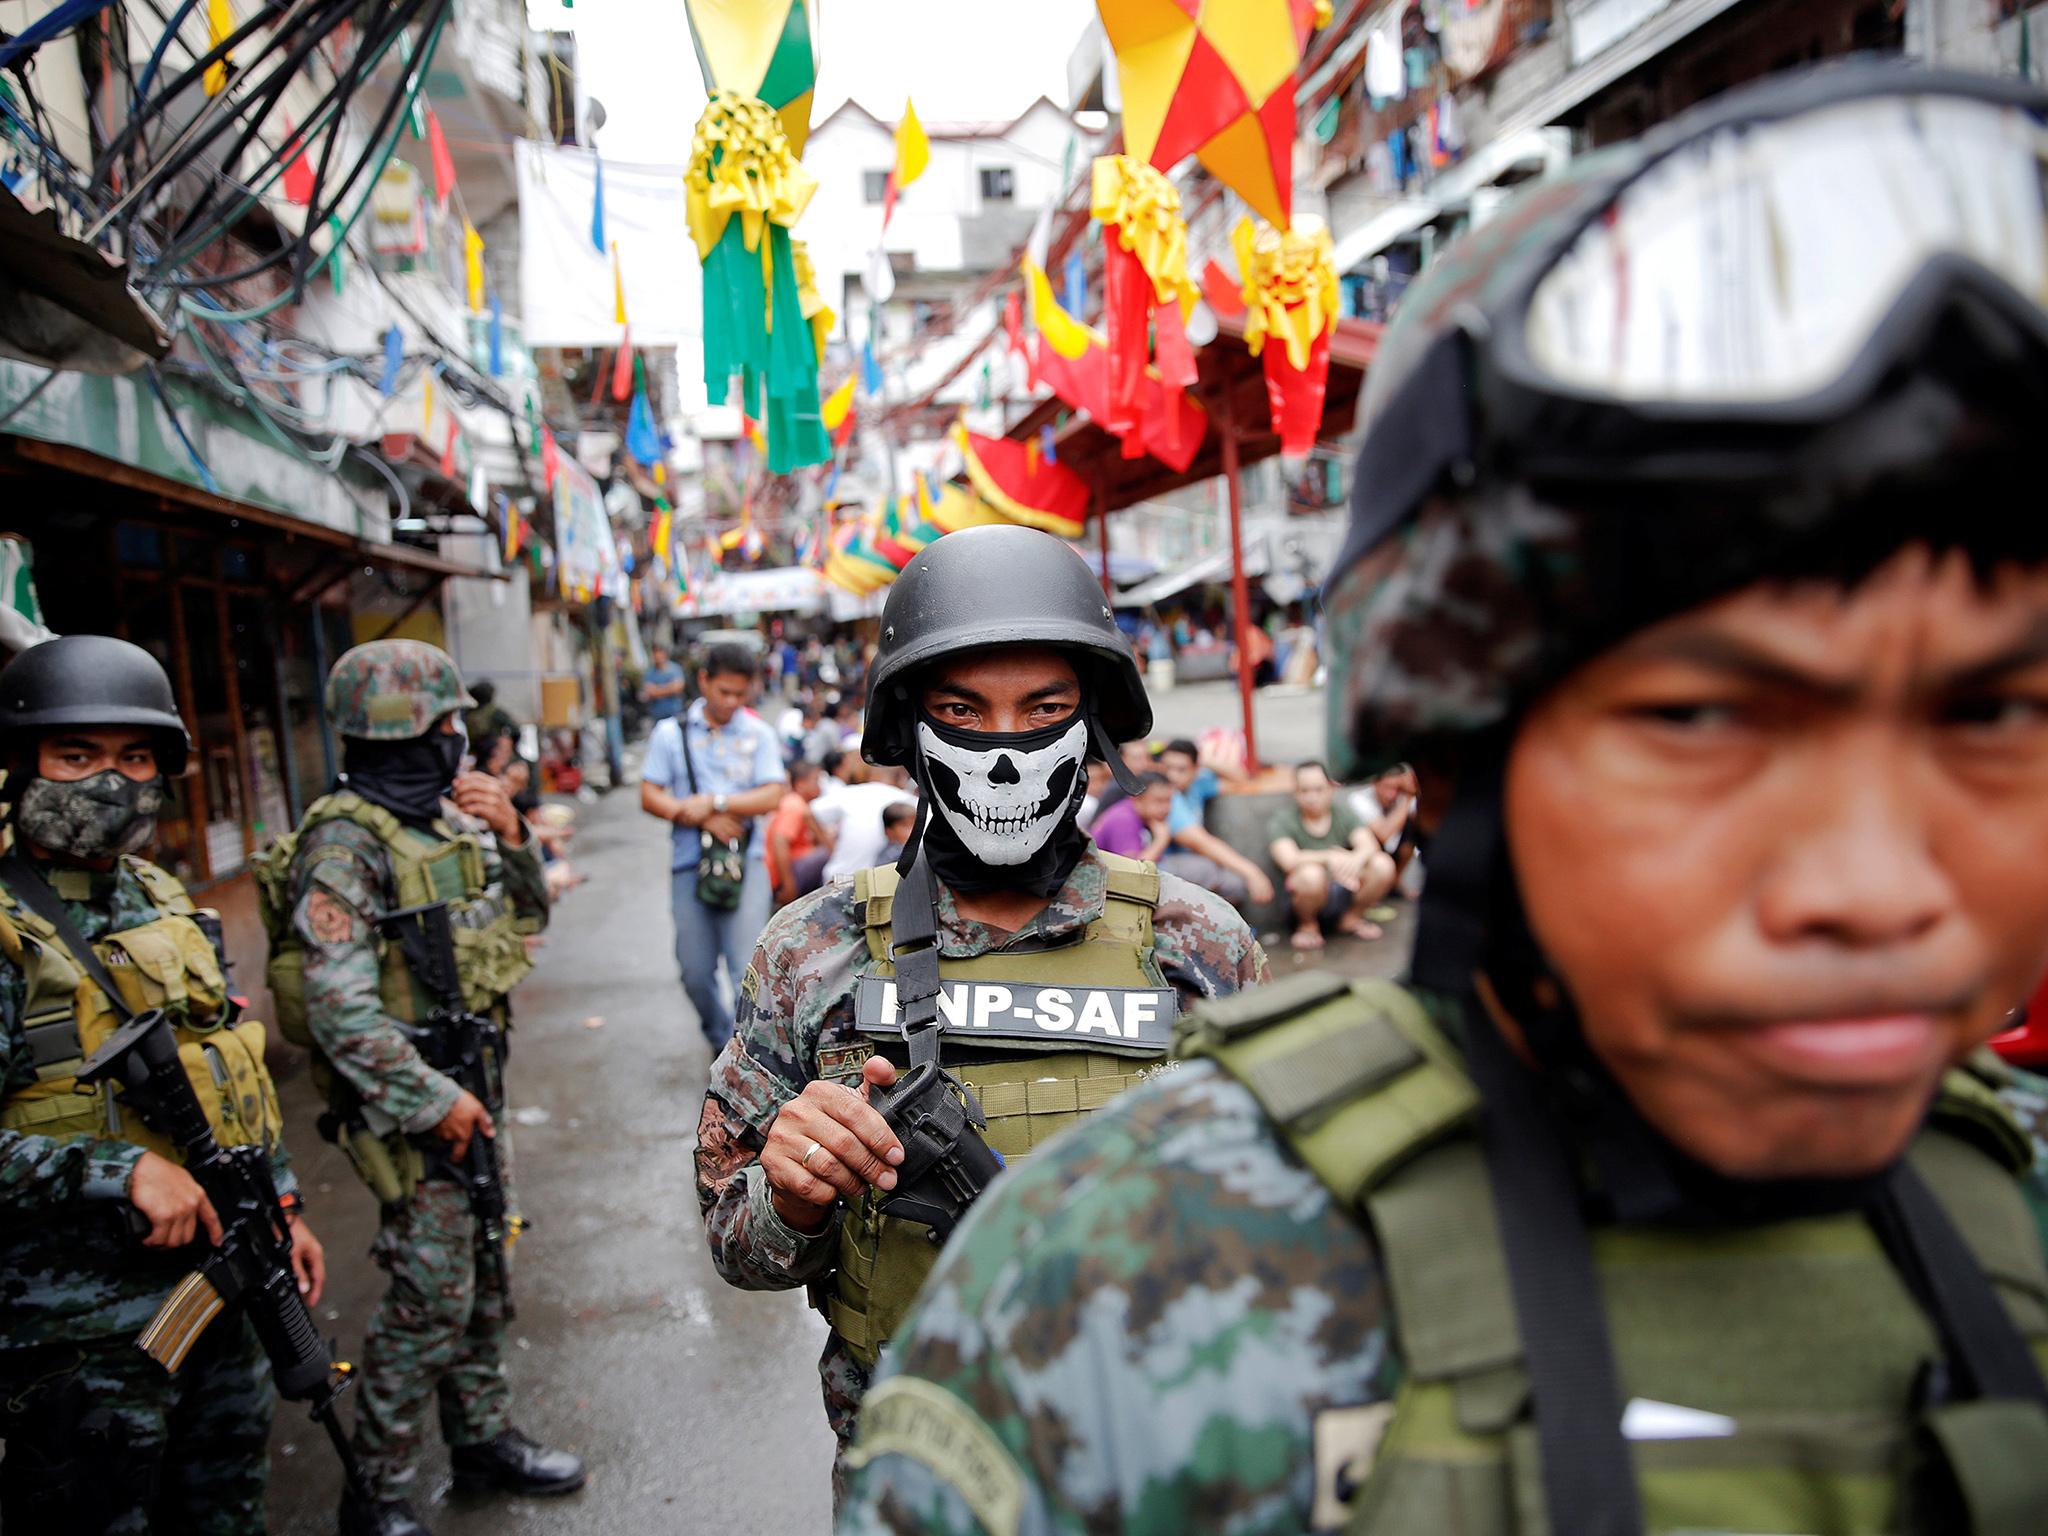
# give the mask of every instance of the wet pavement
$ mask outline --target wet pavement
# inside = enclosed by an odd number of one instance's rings
[[[509,1370],[516,1423],[538,1439],[580,1450],[591,1467],[588,1487],[562,1500],[468,1500],[449,1496],[446,1451],[436,1445],[424,1471],[425,1515],[441,1536],[494,1533],[823,1532],[829,1528],[831,1436],[825,1425],[815,1368],[825,1329],[799,1293],[740,1293],[712,1269],[695,1201],[690,1163],[708,1056],[674,972],[667,894],[667,839],[627,789],[581,810],[572,861],[590,880],[558,904],[538,969],[516,996],[518,1024],[508,1078],[521,1205],[536,1225],[517,1245]],[[331,1269],[320,1325],[352,1353],[384,1279],[366,1258],[376,1209],[341,1157],[312,1130],[318,1107],[303,1072],[285,1087],[291,1144]],[[273,1440],[272,1531],[292,1535],[330,1532],[341,1480],[324,1437],[296,1405],[281,1404]]]

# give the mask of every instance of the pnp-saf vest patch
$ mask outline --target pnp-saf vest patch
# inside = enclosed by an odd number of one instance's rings
[[[1103,911],[1070,942],[1034,949],[1000,949],[967,959],[941,958],[941,1060],[974,1091],[988,1120],[987,1142],[1011,1161],[1100,1108],[1158,1068],[1168,1054],[1177,1001],[1154,956],[1153,919],[1160,879],[1153,865],[1099,853],[1109,872]],[[842,1215],[837,1271],[812,1297],[855,1359],[871,1368],[901,1322],[938,1255],[923,1225],[884,1215],[872,1190]],[[896,871],[885,867],[856,873],[853,900],[867,940],[855,997],[857,1029],[872,1043],[820,1053],[820,1074],[854,1083],[868,1054],[900,1039],[891,956]]]
[[[1940,1341],[1860,1212],[1744,1227],[1601,1226],[1591,1236],[1648,1531],[1661,1536],[1877,1536],[1903,1532],[2003,1536],[2048,1530],[2048,1416],[2028,1402],[1928,1400]],[[1314,1529],[1377,1536],[1571,1536],[1546,1530],[1542,1471],[1519,1330],[1477,1123],[1481,1104],[1459,1055],[1415,998],[1393,984],[1308,975],[1205,1006],[1186,1021],[1178,1053],[1212,1058],[1254,1094],[1292,1151],[1370,1232],[1384,1270],[1402,1382],[1391,1405],[1331,1405],[1317,1415]],[[2019,1183],[2033,1150],[1991,1085],[2005,1069],[1986,1055],[1947,1076],[1928,1123],[1907,1154],[1974,1254],[2035,1356],[2048,1363],[2048,1264]]]

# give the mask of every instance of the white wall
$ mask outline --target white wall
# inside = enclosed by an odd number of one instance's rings
[[[931,123],[931,161],[926,173],[900,196],[886,236],[889,251],[909,255],[920,273],[962,273],[969,248],[978,244],[968,224],[981,219],[1032,214],[1060,191],[1062,165],[1072,138],[1072,166],[1078,173],[1093,153],[1093,140],[1050,104],[1041,101],[999,137],[939,138],[948,125]],[[805,166],[821,183],[796,233],[809,243],[824,296],[842,316],[842,335],[864,335],[865,317],[847,315],[847,280],[863,273],[880,232],[882,209],[864,200],[864,171],[887,172],[894,158],[893,124],[878,124],[851,105],[813,131],[804,156]],[[980,192],[979,170],[1000,165],[1013,169],[1014,197],[1006,204],[985,204]]]

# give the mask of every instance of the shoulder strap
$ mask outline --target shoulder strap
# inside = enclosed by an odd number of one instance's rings
[[[688,709],[675,718],[690,792],[693,796],[698,792],[697,781],[693,759],[688,738]]]
[[[1160,875],[1156,865],[1098,849],[1096,853],[1108,870],[1107,899],[1141,904],[1149,908],[1157,907],[1160,891]]]
[[[177,915],[191,916],[196,908],[183,884],[167,871],[139,857],[129,856],[122,860],[123,867],[144,887],[157,907]]]
[[[891,956],[895,972],[899,1014],[912,1068],[938,1060],[941,1029],[937,1008],[941,985],[937,936],[936,893],[928,864],[921,851],[898,884],[890,919],[892,937]]]
[[[1413,996],[1391,982],[1308,973],[1197,1007],[1181,1024],[1174,1054],[1211,1057],[1254,1095],[1299,1158],[1347,1205],[1355,1209],[1363,1196],[1417,1154],[1466,1126],[1476,1114],[1479,1099],[1450,1045]]]
[[[64,949],[102,991],[111,1010],[125,1023],[135,1016],[89,942],[82,936],[58,896],[28,862],[12,851],[0,859],[0,880],[31,910],[53,929]]]
[[[388,845],[394,845],[405,826],[394,813],[370,800],[345,790],[324,798],[309,812],[307,826],[313,825],[316,820],[347,819],[369,830]],[[329,815],[316,817],[314,813],[324,806],[329,808]]]
[[[897,873],[893,865],[855,871],[853,877],[854,914],[862,926],[870,960],[885,961],[890,959],[891,932],[890,925],[893,897],[898,881]]]

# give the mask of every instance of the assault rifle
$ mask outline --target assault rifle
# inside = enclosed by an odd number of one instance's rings
[[[278,1391],[286,1400],[305,1402],[332,1442],[350,1488],[362,1499],[374,1499],[340,1424],[334,1405],[349,1383],[351,1366],[335,1360],[301,1297],[291,1262],[292,1241],[264,1148],[252,1145],[223,1148],[216,1141],[181,1060],[173,1031],[160,1009],[138,1013],[104,1043],[76,1075],[79,1085],[119,1084],[125,1103],[182,1152],[186,1169],[204,1191],[221,1223],[222,1239],[174,1289],[135,1342],[169,1372],[176,1372],[206,1327],[229,1305],[241,1305],[270,1361]]]
[[[502,1069],[508,1042],[499,1025],[468,1008],[461,983],[448,904],[444,901],[391,911],[378,916],[378,927],[399,943],[412,975],[433,1002],[426,1022],[401,1026],[424,1060],[478,1098],[495,1119],[504,1109]],[[431,1173],[456,1183],[466,1195],[478,1224],[478,1246],[504,1300],[507,1318],[513,1316],[506,1265],[506,1246],[529,1223],[509,1215],[499,1152],[491,1138],[479,1132],[471,1138],[462,1162],[453,1160],[446,1143],[430,1135],[413,1138]]]

